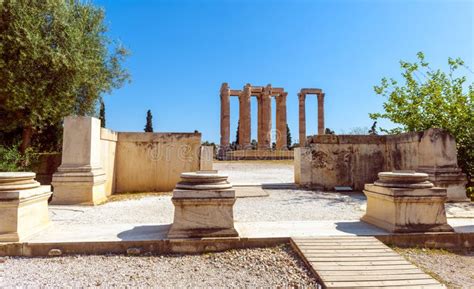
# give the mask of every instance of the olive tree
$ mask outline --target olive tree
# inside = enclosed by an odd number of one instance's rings
[[[399,128],[383,131],[393,133],[419,131],[434,127],[444,129],[456,138],[458,153],[458,162],[460,166],[470,177],[474,177],[474,83],[467,83],[467,76],[459,76],[460,68],[466,68],[462,59],[448,59],[449,72],[444,72],[440,69],[435,69],[426,62],[423,52],[418,52],[417,57],[417,62],[412,63],[403,61],[400,62],[402,73],[403,83],[399,83],[393,79],[382,78],[380,85],[374,87],[376,94],[386,97],[387,101],[383,104],[385,112],[369,114],[371,118],[375,120],[382,118],[388,119],[394,123],[399,124]]]
[[[71,114],[84,115],[94,115],[98,102],[103,94],[121,86],[130,76],[122,66],[128,51],[110,40],[106,34],[107,28],[104,22],[104,11],[87,2],[76,0],[0,0],[0,130],[4,132],[22,130],[21,150],[24,151],[30,144],[35,133],[48,126],[57,124],[66,116]]]

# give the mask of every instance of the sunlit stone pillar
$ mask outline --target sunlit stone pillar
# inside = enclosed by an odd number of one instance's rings
[[[261,135],[262,143],[259,142],[259,149],[271,149],[271,130],[272,126],[271,117],[271,85],[267,85],[264,89],[262,93],[261,101],[262,105],[262,112],[261,110],[262,118],[262,124],[261,122],[262,130]]]
[[[101,134],[100,120],[96,118],[77,116],[69,116],[64,119],[62,157],[61,165],[53,175],[52,184],[54,191],[52,203],[56,204],[71,205],[79,204],[90,205],[99,204],[106,200],[105,186],[106,176],[101,164],[101,155],[100,132]]]
[[[230,137],[230,89],[227,83],[223,83],[221,87],[220,93],[221,103],[221,137],[220,141],[221,149],[221,154],[225,154],[229,147]]]
[[[286,106],[287,92],[282,92],[277,98],[277,108],[276,113],[277,123],[276,127],[277,131],[277,149],[282,150],[287,149],[287,117]]]
[[[251,97],[251,84],[246,84],[243,89],[241,94],[239,96],[239,103],[240,107],[239,112],[239,145],[240,149],[248,149],[250,145],[251,129],[251,105],[250,101]]]
[[[263,108],[263,99],[262,94],[259,94],[257,97],[258,109],[258,126],[257,135],[258,149],[262,149],[263,143],[264,143],[263,132],[263,125],[262,127],[263,119],[263,112],[262,114]]]
[[[299,104],[299,141],[300,147],[301,147],[305,146],[306,142],[306,129],[305,108],[305,102],[306,96],[303,92],[298,94]]]
[[[321,135],[325,133],[324,114],[324,98],[325,94],[323,93],[321,93],[317,95],[318,109],[318,134]]]

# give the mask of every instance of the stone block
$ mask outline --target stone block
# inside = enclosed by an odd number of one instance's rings
[[[107,199],[105,189],[106,176],[101,165],[101,142],[100,144],[101,133],[100,120],[95,118],[89,117],[70,116],[64,119],[63,149],[61,165],[53,176],[52,184],[54,189],[53,199],[52,204],[71,205],[95,205],[103,202]]]
[[[27,172],[20,172],[16,173],[0,173],[0,242],[17,242],[22,241],[46,228],[50,224],[48,212],[48,200],[51,195],[51,191],[50,186],[42,186],[34,180],[36,174]]]
[[[391,232],[398,233],[425,232],[450,232],[454,230],[447,223],[446,214],[444,204],[447,198],[446,189],[435,187],[428,181],[428,175],[420,173],[385,173],[379,173],[379,180],[372,184],[366,184],[364,192],[367,198],[367,206],[366,213],[361,220]]]
[[[183,173],[181,181],[173,192],[173,196],[172,201],[175,208],[174,221],[168,234],[168,238],[192,238],[215,237],[234,237],[238,236],[238,232],[234,229],[233,208],[235,201],[235,192],[227,181],[227,176],[221,174],[209,172],[199,172],[197,173]]]

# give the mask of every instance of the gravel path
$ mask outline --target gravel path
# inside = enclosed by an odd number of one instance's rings
[[[450,288],[474,288],[474,253],[466,254],[456,254],[441,250],[419,249],[404,249],[396,248],[395,250],[416,265],[432,276],[445,284]]]
[[[300,190],[268,190],[269,197],[243,198],[237,199],[234,209],[234,216],[236,221],[244,222],[267,221],[298,221],[321,220],[347,220],[360,218],[363,213],[361,206],[365,204],[365,197],[361,194],[348,195]],[[173,220],[174,208],[171,201],[171,195],[145,195],[138,199],[117,201],[94,207],[74,206],[50,206],[51,219],[55,222],[62,224],[93,224],[97,223],[108,224],[143,223],[171,223]]]
[[[163,287],[196,288],[207,287],[211,288],[222,287],[316,287],[315,280],[301,261],[287,245],[272,248],[233,250],[225,252],[199,255],[177,255],[132,257],[115,255],[111,256],[77,256],[46,258],[6,258],[4,284],[9,287],[55,287],[59,288],[70,287]]]

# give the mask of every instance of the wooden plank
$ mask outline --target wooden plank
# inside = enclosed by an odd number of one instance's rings
[[[398,256],[379,256],[381,257],[376,256],[368,257],[364,256],[360,256],[338,257],[324,257],[316,256],[309,254],[304,256],[309,260],[307,261],[324,262],[350,262],[371,261],[397,261],[406,262],[402,257]]]
[[[366,253],[364,252],[371,253],[379,253],[390,252],[394,252],[393,250],[389,249],[352,249],[342,250],[332,249],[328,250],[320,249],[300,249],[301,252],[307,253],[313,253],[311,252],[320,253],[318,252],[325,253]]]
[[[332,245],[324,246],[304,245],[297,245],[302,249],[324,249],[333,250],[331,249],[338,250],[344,250],[363,249],[382,249],[384,248],[377,245],[356,245],[342,246]]]
[[[432,279],[425,279],[421,280],[400,280],[378,281],[366,281],[344,282],[328,282],[324,284],[329,288],[345,288],[349,287],[351,288],[365,286],[377,287],[388,286],[394,286],[417,285],[435,285],[440,284],[436,280]]]
[[[300,238],[291,240],[292,244],[306,262],[318,276],[324,288],[366,288],[380,287],[405,288],[409,287],[418,288],[444,288],[444,286],[429,276],[384,244],[373,237],[357,237],[352,236],[348,237]]]
[[[359,275],[363,276],[368,275],[388,275],[411,274],[418,274],[421,272],[418,268],[400,269],[374,269],[370,268],[366,270],[358,270],[356,269],[348,271],[336,270],[318,270],[318,273],[323,275],[326,276],[338,276],[355,275]]]
[[[331,275],[332,276],[323,275],[322,278],[324,282],[333,282],[366,281],[379,281],[402,280],[432,280],[429,276],[423,273],[419,272],[418,274],[414,274],[392,275],[344,275],[339,276]]]
[[[342,252],[338,252],[328,253],[323,251],[315,252],[308,252],[302,251],[306,255],[304,256],[323,257],[373,257],[392,256],[396,256],[400,257],[401,256],[393,252]]]
[[[360,266],[362,265],[354,266],[338,266],[323,264],[325,265],[315,265],[314,263],[313,267],[319,272],[320,271],[351,271],[358,270],[362,272],[363,271],[382,270],[388,270],[419,269],[415,266],[407,263],[408,264],[398,265],[372,265]]]
[[[308,260],[309,262],[317,266],[329,265],[330,266],[360,266],[381,265],[403,265],[408,263],[405,261],[355,261],[351,262],[351,261],[330,262],[325,262],[313,261],[309,259]]]

